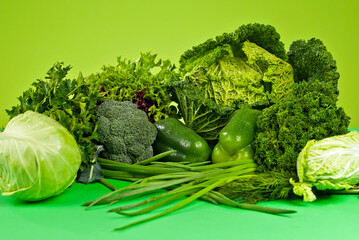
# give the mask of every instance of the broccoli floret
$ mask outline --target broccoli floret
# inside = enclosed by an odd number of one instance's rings
[[[120,102],[115,100],[108,100],[97,106],[95,113],[99,124],[97,130],[99,142],[103,145],[105,150],[101,153],[105,158],[120,162],[131,164],[141,161],[153,156],[153,152],[152,145],[157,135],[157,128],[149,121],[145,112],[137,108],[135,104],[129,101]]]

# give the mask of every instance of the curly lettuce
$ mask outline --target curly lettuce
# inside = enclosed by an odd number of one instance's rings
[[[179,74],[175,70],[176,67],[168,60],[157,59],[157,54],[143,53],[137,61],[124,60],[119,56],[117,65],[113,65],[103,66],[102,71],[98,73],[89,75],[87,78],[89,84],[100,90],[105,94],[103,100],[113,99],[121,102],[124,101],[132,101],[136,103],[137,107],[146,112],[151,122],[166,118],[170,116],[175,116],[177,111],[175,107],[170,103],[172,102],[171,98],[167,92],[167,85],[168,81],[179,78]]]

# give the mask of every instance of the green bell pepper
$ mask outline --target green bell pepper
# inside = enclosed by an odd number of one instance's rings
[[[221,131],[219,136],[219,140],[212,152],[212,163],[218,163],[231,161],[243,159],[253,159],[254,151],[252,145],[251,145],[254,139],[257,128],[257,119],[261,112],[262,111],[258,110],[247,108],[236,110],[230,118],[227,124]]]
[[[188,162],[192,163],[208,161],[211,155],[211,149],[205,139],[200,136],[193,130],[185,126],[182,122],[177,119],[173,118],[169,118],[161,120],[154,123],[157,128],[157,136],[155,141],[153,145],[154,152],[157,154],[168,151],[173,150],[177,150],[177,152],[173,153],[168,156],[163,158],[162,161],[181,162]]]

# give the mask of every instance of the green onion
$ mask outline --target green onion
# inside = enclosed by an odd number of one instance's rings
[[[197,164],[173,162],[157,162],[158,158],[152,159],[143,163],[148,165],[135,164],[133,165],[114,162],[110,163],[109,160],[103,159],[99,160],[105,175],[115,179],[132,179],[133,183],[126,187],[115,190],[96,199],[83,204],[88,209],[96,205],[106,204],[111,205],[116,203],[125,198],[139,196],[157,191],[166,189],[167,191],[138,202],[121,206],[108,210],[108,212],[113,212],[124,215],[135,216],[147,213],[185,197],[185,198],[170,208],[160,213],[154,215],[115,229],[118,230],[126,228],[149,221],[168,214],[178,209],[183,207],[197,199],[201,199],[216,204],[273,214],[282,214],[293,213],[296,211],[265,207],[252,204],[238,203],[215,191],[216,188],[235,180],[252,177],[256,170],[256,165],[251,159],[214,164]],[[136,211],[127,211],[142,207],[142,208]]]
[[[142,161],[140,161],[134,164],[135,165],[145,165],[150,163],[161,159],[172,154],[173,153],[177,152],[177,150],[170,150],[172,151],[167,151],[156,155],[152,157]]]

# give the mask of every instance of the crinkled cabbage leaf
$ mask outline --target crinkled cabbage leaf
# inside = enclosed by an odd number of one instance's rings
[[[350,189],[354,185],[359,183],[359,132],[354,131],[343,135],[339,135],[323,139],[318,141],[314,140],[309,141],[298,157],[297,164],[297,172],[299,180],[299,183],[295,183],[292,179],[291,182],[294,186],[293,190],[296,195],[303,196],[305,201],[313,201],[317,199],[312,190],[312,186],[319,190],[329,190]]]
[[[285,61],[252,42],[247,41],[243,43],[240,51],[233,51],[232,46],[228,44],[222,45],[202,56],[194,62],[194,67],[189,74],[187,73],[188,78],[193,79],[194,84],[200,87],[205,93],[207,98],[212,99],[218,104],[235,108],[240,104],[244,103],[256,107],[265,107],[277,102],[290,91],[294,83],[293,70],[292,66]]]
[[[81,156],[79,148],[74,138],[67,129],[51,118],[42,114],[31,111],[28,111],[15,117],[9,122],[4,131],[0,133],[0,186],[2,195],[10,196],[27,201],[39,201],[59,194],[72,184],[75,179],[81,163]]]

